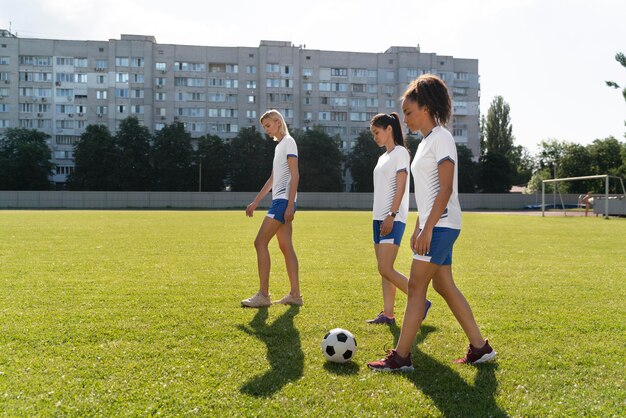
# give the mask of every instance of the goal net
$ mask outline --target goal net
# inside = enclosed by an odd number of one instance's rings
[[[591,176],[571,177],[542,180],[542,216],[545,216],[545,210],[548,208],[561,209],[564,215],[573,209],[579,211],[584,210],[585,214],[590,210],[597,214],[603,214],[605,218],[608,218],[609,214],[622,216],[626,214],[626,190],[622,178],[616,176],[606,175],[593,175]],[[602,179],[604,184],[604,193],[593,193],[579,196],[578,201],[574,206],[570,203],[566,204],[560,191],[559,184],[565,182],[587,180]],[[552,205],[546,204],[546,183],[554,183],[554,196]],[[609,194],[609,186],[612,179],[616,184],[616,188],[617,193]]]

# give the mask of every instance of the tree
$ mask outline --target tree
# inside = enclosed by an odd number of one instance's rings
[[[626,56],[624,53],[619,52],[615,54],[615,59],[622,67],[626,68]],[[607,86],[617,89],[621,88],[620,87],[616,82],[612,81],[606,81]],[[625,100],[626,100],[626,87],[625,85],[622,89],[622,94]]]
[[[513,180],[513,185],[524,185],[528,183],[532,176],[535,165],[535,162],[532,156],[529,152],[528,149],[520,145],[521,146],[513,146],[510,153],[512,163],[514,167]]]
[[[104,191],[115,190],[112,167],[116,167],[119,161],[119,154],[112,136],[107,127],[103,125],[88,125],[85,131],[81,136],[80,140],[74,147],[74,155],[75,167],[74,172],[69,175],[67,182],[67,187],[71,190]]]
[[[502,96],[496,96],[492,101],[485,120],[484,115],[481,122],[482,127],[481,136],[481,154],[490,153],[498,153],[508,157],[512,149],[514,138],[512,132],[512,127],[510,117],[510,106],[504,100]]]
[[[384,150],[376,144],[369,130],[363,130],[359,135],[354,146],[347,156],[346,161],[346,169],[349,170],[353,180],[353,191],[358,192],[373,192],[373,171],[377,163],[378,159]]]
[[[197,180],[195,176],[196,172],[192,166],[193,154],[193,149],[191,143],[192,139],[190,134],[185,131],[184,125],[178,121],[164,127],[156,133],[152,147],[151,154],[152,165],[154,172],[152,183],[152,189],[162,191],[186,191],[197,190]]]
[[[53,188],[50,179],[54,166],[50,161],[50,150],[45,140],[51,137],[40,131],[21,128],[9,128],[0,139],[0,190],[49,190]]]
[[[138,119],[134,117],[129,117],[121,121],[120,126],[114,138],[114,140],[119,152],[119,161],[117,165],[112,168],[114,172],[114,185],[117,190],[126,191],[135,191],[150,190],[151,186],[152,168],[150,162],[150,145],[152,137],[147,127],[140,125]]]
[[[483,192],[500,193],[508,193],[514,181],[516,170],[516,151],[513,145],[514,138],[512,134],[512,126],[510,122],[510,107],[501,96],[496,96],[492,101],[486,117],[481,119],[481,155],[479,165],[478,186]]]
[[[583,145],[571,143],[565,143],[564,151],[559,163],[558,172],[559,177],[578,177],[591,175],[592,171],[592,158],[588,149]],[[594,184],[597,184],[597,181],[591,180],[578,180],[580,181],[563,182],[558,185],[562,193],[575,193],[584,194],[593,189]]]
[[[479,174],[478,179],[478,185],[482,192],[487,193],[505,193],[509,192],[513,184],[513,168],[509,159],[504,155],[498,152],[492,152],[481,157]]]
[[[254,127],[248,127],[240,130],[236,137],[231,140],[227,147],[228,163],[228,178],[232,191],[259,191],[263,186],[271,174],[272,168],[273,154],[276,143],[271,139],[261,135]]]
[[[477,165],[473,160],[473,155],[471,150],[466,146],[462,144],[456,144],[457,150],[457,160],[458,192],[461,193],[474,193],[476,188],[476,175]]]
[[[607,174],[614,175],[616,171],[622,164],[621,151],[621,146],[618,140],[612,136],[602,140],[598,139],[594,140],[588,147],[592,160],[592,169],[595,174]]]
[[[201,191],[220,191],[224,189],[224,182],[227,172],[228,165],[227,156],[227,149],[223,141],[219,136],[209,135],[197,139],[198,147],[196,153],[196,159],[201,165]]]
[[[338,192],[343,190],[342,182],[341,167],[343,156],[340,150],[338,138],[332,138],[322,131],[321,128],[316,127],[300,135],[296,135],[296,141],[298,146],[299,160],[299,170],[300,176],[299,189],[306,192]]]

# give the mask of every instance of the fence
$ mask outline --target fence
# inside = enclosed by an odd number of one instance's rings
[[[97,192],[75,191],[0,191],[0,209],[194,209],[198,210],[221,209],[242,209],[257,196],[255,192]],[[371,210],[374,196],[370,193],[298,193],[298,209],[338,209]],[[461,206],[464,210],[520,210],[529,205],[541,205],[541,195],[507,194],[459,194]],[[564,204],[578,204],[578,195],[562,195]],[[261,207],[268,207],[270,202],[269,196],[262,201]],[[410,199],[411,208],[415,209],[414,199],[412,195]],[[551,200],[547,199],[546,204],[552,204]]]

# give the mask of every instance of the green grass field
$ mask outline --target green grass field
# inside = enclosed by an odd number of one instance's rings
[[[252,244],[264,212],[249,220],[242,211],[0,211],[0,414],[4,416],[405,416],[542,416],[624,416],[626,409],[626,219],[464,214],[464,229],[455,247],[454,270],[457,283],[470,302],[481,329],[499,354],[496,363],[476,367],[451,364],[466,350],[467,341],[444,301],[431,289],[432,308],[413,351],[416,371],[406,375],[380,374],[369,371],[365,362],[379,358],[396,342],[400,328],[365,324],[364,320],[380,312],[382,301],[371,241],[370,212],[297,212],[294,240],[299,259],[304,308],[276,306],[261,310],[240,308],[240,300],[257,292],[256,258]],[[355,360],[345,365],[325,364],[320,345],[326,330],[340,326],[354,333],[359,344]],[[289,291],[283,260],[274,241],[271,292],[276,299]],[[407,232],[396,267],[407,272],[411,261]],[[399,292],[396,312],[401,320],[407,297]]]

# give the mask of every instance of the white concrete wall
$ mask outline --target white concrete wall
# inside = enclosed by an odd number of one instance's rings
[[[243,209],[256,196],[256,192],[94,192],[50,191],[0,191],[0,209],[236,209]],[[298,209],[347,209],[372,210],[373,197],[371,193],[298,193]],[[520,210],[526,205],[541,204],[541,196],[516,194],[459,194],[461,205],[464,210]],[[562,195],[564,204],[577,204],[578,195]],[[268,208],[271,197],[267,196],[260,206]],[[552,195],[546,197],[546,204],[552,204]],[[411,195],[411,208],[415,209],[414,199]],[[557,195],[557,204],[561,203]]]

